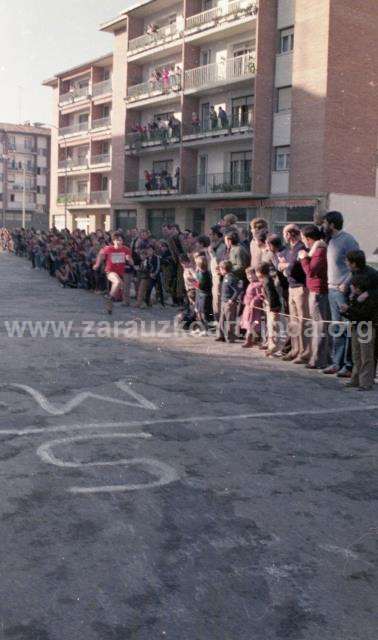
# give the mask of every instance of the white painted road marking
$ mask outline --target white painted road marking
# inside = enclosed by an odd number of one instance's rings
[[[87,441],[99,439],[112,439],[127,438],[148,439],[152,438],[152,434],[142,433],[128,433],[126,434],[115,433],[111,434],[105,434],[73,437],[60,439],[49,442],[42,445],[38,448],[37,453],[43,462],[56,466],[66,468],[110,467],[122,465],[126,467],[137,466],[147,468],[147,472],[159,479],[147,483],[115,485],[91,487],[71,487],[68,491],[75,494],[88,494],[122,492],[150,489],[167,485],[179,480],[179,476],[175,469],[168,464],[149,458],[140,458],[122,459],[114,461],[79,462],[69,461],[65,461],[57,457],[52,450],[55,447],[82,441]]]
[[[157,410],[157,406],[132,389],[126,381],[119,381],[114,384],[137,402],[132,402],[98,394],[91,392],[83,392],[79,393],[73,398],[61,406],[52,403],[41,393],[37,390],[27,385],[15,384],[3,384],[0,388],[9,388],[18,390],[31,396],[39,404],[42,409],[51,415],[58,416],[66,415],[78,406],[88,399],[94,399],[125,406],[150,410]]]
[[[97,429],[120,428],[130,428],[159,425],[160,424],[179,424],[211,422],[216,422],[246,420],[257,418],[278,418],[306,416],[333,415],[337,415],[345,413],[354,413],[374,411],[378,411],[378,405],[374,405],[356,406],[354,405],[331,409],[320,409],[299,411],[267,412],[259,412],[247,414],[218,416],[214,415],[207,415],[177,418],[170,417],[151,420],[123,422],[96,423],[63,425],[39,428],[13,429],[0,430],[0,435],[11,435],[20,436],[35,435],[47,433],[64,432]]]

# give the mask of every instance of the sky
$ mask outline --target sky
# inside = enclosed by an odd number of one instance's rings
[[[52,89],[41,86],[42,82],[59,72],[112,51],[113,45],[113,35],[99,32],[98,28],[100,24],[116,16],[132,2],[128,0],[0,0],[0,121],[15,123],[27,121],[50,123],[52,116]]]

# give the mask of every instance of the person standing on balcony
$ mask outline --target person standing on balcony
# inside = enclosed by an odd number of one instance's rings
[[[213,105],[211,105],[209,114],[210,124],[211,129],[213,130],[217,129],[218,125],[218,116],[215,109]]]
[[[219,105],[218,114],[218,118],[220,122],[221,128],[222,129],[227,129],[229,126],[229,122],[227,114],[225,110],[220,106]]]
[[[197,133],[199,131],[200,127],[200,122],[198,114],[196,112],[192,112],[191,121],[192,131],[193,133]]]

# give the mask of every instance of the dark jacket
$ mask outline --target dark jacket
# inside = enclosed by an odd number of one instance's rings
[[[298,258],[298,254],[301,250],[305,250],[305,246],[300,240],[292,247],[288,247],[279,255],[284,257],[289,266],[287,268],[284,272],[287,278],[289,284],[289,288],[295,288],[306,285],[306,276],[301,264]]]
[[[237,277],[236,277],[234,273],[227,273],[223,278],[221,292],[221,299],[222,303],[227,302],[231,300],[236,302],[241,293],[241,290],[239,286],[239,281]]]
[[[374,325],[378,325],[378,295],[370,295],[364,302],[358,302],[356,298],[352,298],[347,310],[341,314],[352,322],[367,322],[372,321]]]
[[[274,283],[273,279],[270,275],[267,279],[266,277],[263,285],[265,298],[268,304],[270,311],[275,312],[280,311],[281,307],[281,300]]]

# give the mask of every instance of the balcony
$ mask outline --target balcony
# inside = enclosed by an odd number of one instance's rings
[[[111,125],[111,118],[112,117],[109,116],[105,117],[93,120],[92,125],[92,129],[109,128]]]
[[[110,200],[109,192],[107,191],[98,191],[94,192],[90,192],[90,204],[109,204]]]
[[[251,174],[234,173],[230,172],[231,173],[218,173],[193,176],[186,178],[184,183],[185,193],[201,194],[234,193],[247,192],[251,190]]]
[[[101,154],[93,156],[91,161],[91,165],[110,164],[110,162],[111,158],[109,153],[107,154]]]
[[[74,88],[67,92],[59,96],[59,105],[63,105],[74,102],[79,99],[86,98],[90,97],[90,88],[88,84],[87,86],[78,88]]]
[[[85,158],[70,159],[64,160],[60,160],[58,163],[58,169],[61,170],[66,170],[64,169],[71,170],[84,169],[88,168],[88,160],[85,156]]]
[[[214,27],[225,22],[239,19],[248,16],[253,16],[257,14],[258,10],[258,3],[251,0],[234,0],[233,2],[229,2],[222,6],[222,5],[214,7],[206,11],[196,14],[187,18],[185,26],[187,32],[193,33]]]
[[[127,102],[130,103],[146,99],[164,95],[175,94],[181,90],[181,74],[175,74],[170,78],[168,83],[161,80],[152,80],[142,83],[130,86],[127,93]]]
[[[180,33],[177,22],[166,25],[156,29],[157,30],[151,33],[146,33],[129,41],[128,54],[132,55],[151,48],[171,42],[171,41],[180,37]]]
[[[222,123],[219,119],[214,122],[209,119],[197,125],[187,125],[184,127],[183,140],[185,142],[200,140],[217,141],[221,137],[233,137],[238,134],[247,134],[252,132],[253,113],[251,112],[245,114],[245,117],[234,117]]]
[[[214,63],[191,69],[185,72],[185,92],[192,93],[205,88],[206,89],[219,85],[223,85],[248,78],[254,77],[256,70],[255,56],[252,53],[240,56],[230,58],[220,63]]]
[[[59,128],[59,136],[60,136],[64,137],[81,133],[88,133],[89,129],[89,124],[87,120],[86,122],[82,122]]]
[[[88,193],[77,193],[71,192],[73,193],[59,194],[57,200],[57,204],[82,205],[86,205],[88,201]]]
[[[59,194],[57,200],[57,204],[65,204],[73,206],[103,205],[110,203],[110,197],[108,191],[95,191],[97,192],[83,193],[75,193]]]
[[[149,149],[159,147],[166,147],[169,145],[175,144],[180,142],[180,127],[178,127],[176,131],[171,129],[160,129],[143,132],[138,132],[127,134],[126,139],[126,149],[139,152],[143,149]]]
[[[17,210],[22,211],[23,207],[23,205],[22,201],[9,201],[7,204],[6,208],[10,210]],[[25,209],[30,211],[34,211],[36,208],[36,203],[34,202],[26,202],[25,205]]]
[[[125,193],[128,197],[135,196],[152,196],[173,195],[179,193],[179,186],[175,184],[174,179],[170,176],[163,178],[160,176],[154,176],[148,183],[145,179],[141,180],[125,181]]]
[[[105,80],[105,81],[94,84],[92,90],[92,94],[93,98],[99,97],[107,94],[112,93],[112,82],[109,78],[109,80]]]

